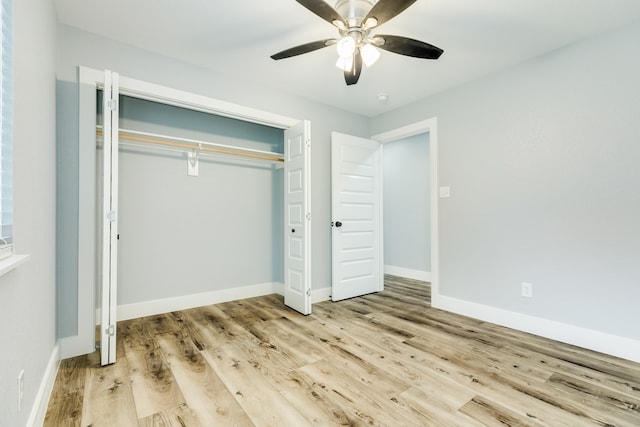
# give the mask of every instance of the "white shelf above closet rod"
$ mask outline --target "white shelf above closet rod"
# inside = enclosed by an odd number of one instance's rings
[[[284,155],[280,153],[252,149],[226,145],[192,139],[169,136],[145,132],[124,129],[120,129],[119,134],[119,139],[124,140],[133,141],[179,148],[192,151],[200,152],[204,154],[209,153],[245,157],[250,159],[267,161],[276,163],[280,163],[284,162]],[[101,126],[97,126],[96,135],[102,137],[102,131]],[[142,147],[136,144],[130,144],[134,146]]]

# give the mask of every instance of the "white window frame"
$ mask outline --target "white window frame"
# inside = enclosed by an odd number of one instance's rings
[[[1,0],[0,5],[0,276],[9,272],[28,259],[28,255],[15,255],[13,241],[14,236],[13,228],[13,103],[13,0]],[[9,226],[9,231],[6,235],[5,226]]]

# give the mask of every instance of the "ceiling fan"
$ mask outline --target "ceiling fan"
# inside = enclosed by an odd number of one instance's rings
[[[444,53],[442,49],[421,41],[404,37],[392,35],[370,34],[373,29],[396,16],[413,4],[417,0],[338,0],[334,8],[323,0],[295,0],[300,4],[323,19],[335,26],[339,30],[340,38],[332,38],[312,42],[293,47],[272,55],[272,59],[277,60],[291,57],[310,52],[335,44],[339,55],[336,65],[344,71],[345,80],[347,85],[352,85],[358,82],[361,73],[363,61],[367,66],[372,65],[380,55],[378,48],[406,56],[428,59],[438,59]]]

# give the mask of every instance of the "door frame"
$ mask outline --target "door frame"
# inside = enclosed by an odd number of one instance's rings
[[[437,120],[436,116],[428,119],[417,122],[374,135],[370,139],[380,142],[382,144],[388,143],[425,133],[429,134],[430,197],[430,225],[431,273],[431,306],[436,308],[440,306],[441,300],[439,290],[439,229],[438,204],[439,200],[438,193],[439,184],[438,173],[438,143]]]
[[[98,236],[96,231],[97,219],[95,203],[96,180],[95,155],[95,120],[96,91],[104,87],[105,71],[78,66],[79,94],[78,122],[79,130],[79,187],[80,194],[78,214],[78,252],[77,335],[60,339],[60,354],[62,358],[72,357],[92,352],[95,348],[95,328],[96,320],[95,299],[96,285],[98,281],[95,266],[101,262],[97,248]],[[288,129],[303,120],[216,99],[131,78],[120,76],[119,81],[120,94],[151,101],[227,117],[280,129]]]

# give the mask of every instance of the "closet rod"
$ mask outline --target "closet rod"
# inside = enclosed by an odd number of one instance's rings
[[[246,151],[238,151],[233,148],[220,148],[220,145],[202,141],[168,137],[160,135],[148,134],[140,132],[122,130],[119,134],[119,138],[127,140],[161,145],[181,148],[191,150],[196,150],[215,153],[238,156],[275,162],[284,162],[284,159],[279,154],[250,149],[240,149]],[[102,129],[96,129],[96,136],[103,136]],[[182,142],[169,141],[158,138],[175,139],[188,142]]]

